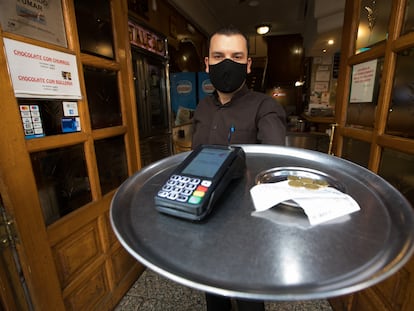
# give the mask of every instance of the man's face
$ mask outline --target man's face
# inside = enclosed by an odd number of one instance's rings
[[[251,69],[251,58],[248,57],[247,45],[246,40],[243,36],[238,34],[234,35],[227,36],[227,35],[216,34],[210,39],[209,56],[205,58],[206,72],[209,72],[209,65],[214,65],[221,62],[227,58],[239,63],[246,64],[247,62],[247,73],[250,73]]]

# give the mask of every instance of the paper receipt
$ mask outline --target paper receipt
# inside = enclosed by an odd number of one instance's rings
[[[309,189],[301,187],[294,187],[290,186],[287,180],[282,182],[258,184],[252,187],[250,191],[256,212],[259,212],[267,210],[282,202],[289,200],[295,201],[304,211],[308,218],[311,225],[316,225],[360,210],[358,203],[350,196],[332,187],[323,187],[316,189]]]

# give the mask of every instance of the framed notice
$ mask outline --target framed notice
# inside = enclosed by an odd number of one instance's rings
[[[4,38],[4,42],[9,70],[13,85],[15,96],[29,98],[50,98],[73,99],[81,99],[81,94],[76,59],[75,55],[61,52],[37,46],[6,38]]]
[[[359,64],[353,66],[352,75],[351,89],[350,98],[350,103],[366,103],[372,102],[374,89],[375,80],[377,64],[377,59]]]
[[[67,43],[64,24],[61,4],[61,0],[51,1],[40,1],[0,0],[0,21],[3,31],[9,32],[46,42],[65,47],[67,47]]]

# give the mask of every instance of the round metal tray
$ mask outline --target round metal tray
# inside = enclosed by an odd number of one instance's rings
[[[232,182],[207,219],[200,223],[186,221],[156,212],[153,202],[153,196],[166,178],[188,153],[179,154],[155,163],[141,170],[123,183],[113,198],[110,211],[110,219],[116,235],[127,251],[149,268],[179,283],[204,291],[233,297],[268,300],[289,300],[326,298],[351,293],[378,283],[391,275],[404,265],[413,253],[414,220],[412,208],[406,199],[387,182],[367,169],[342,159],[318,152],[295,148],[259,145],[242,145],[245,152],[247,169],[244,177]],[[271,181],[285,176],[298,168],[301,174],[315,174],[353,197],[362,209],[346,217],[316,226],[310,226],[298,221],[299,216],[289,217],[288,213],[256,217],[249,190],[257,181],[256,177]]]

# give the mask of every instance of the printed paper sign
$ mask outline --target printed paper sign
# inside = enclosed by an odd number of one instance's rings
[[[4,41],[9,69],[16,98],[20,97],[33,98],[31,97],[44,98],[81,99],[81,94],[76,59],[74,55],[53,50],[9,39],[5,38]]]
[[[372,102],[377,64],[377,59],[359,64],[353,66],[352,79],[350,99],[350,103],[357,103]]]

